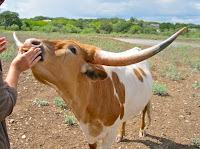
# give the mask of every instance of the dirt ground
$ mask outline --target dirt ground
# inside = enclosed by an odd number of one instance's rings
[[[153,105],[152,112],[152,122],[147,132],[147,137],[141,139],[138,135],[140,119],[139,116],[127,121],[125,138],[124,142],[113,144],[112,149],[188,149],[196,148],[191,141],[191,138],[200,138],[200,91],[191,87],[195,80],[200,82],[200,76],[199,72],[180,81],[170,81],[164,77],[161,77],[156,70],[160,69],[158,64],[152,71],[153,80],[166,85],[170,93],[170,96],[162,97],[157,95],[153,95],[151,100]],[[88,145],[81,130],[80,129],[78,124],[70,126],[64,123],[64,115],[54,102],[54,98],[59,96],[55,91],[55,90],[36,81],[30,70],[29,70],[21,74],[21,75],[18,87],[18,100],[13,112],[7,119],[7,123],[11,146],[12,149],[83,149],[88,148]],[[34,105],[33,102],[36,98],[48,101],[50,106],[43,106],[39,107]],[[9,62],[3,62],[3,68],[5,76],[10,64]],[[153,60],[155,63],[160,61],[158,57],[154,57]]]

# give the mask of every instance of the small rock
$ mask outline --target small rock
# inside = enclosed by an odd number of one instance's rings
[[[9,122],[10,124],[15,122],[15,120],[14,119],[10,119]]]
[[[26,135],[22,135],[22,139],[25,139],[26,137]]]

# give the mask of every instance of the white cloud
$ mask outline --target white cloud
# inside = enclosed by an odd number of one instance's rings
[[[160,21],[158,22],[176,21],[176,19],[171,18],[185,18],[187,17],[186,21],[190,21],[194,20],[198,24],[200,24],[200,20],[198,23],[198,19],[195,19],[195,16],[200,17],[200,5],[199,0],[156,0],[152,1],[146,0],[73,0],[75,1],[67,0],[58,0],[54,1],[44,0],[7,0],[1,7],[1,11],[3,10],[2,7],[4,7],[11,11],[18,12],[21,18],[28,18],[37,16],[41,15],[44,16],[55,17],[80,18],[91,18],[112,17],[116,17],[128,19],[131,17],[134,17],[140,19],[145,18],[150,20],[148,21]],[[190,17],[194,17],[191,20]],[[7,4],[7,6],[4,5]],[[178,21],[182,20],[177,20]]]
[[[196,3],[194,4],[197,9],[200,9],[200,3]]]
[[[8,5],[6,4],[8,3],[3,3],[0,7],[0,8],[2,11],[7,10]]]
[[[200,16],[197,16],[193,17],[189,17],[181,18],[173,17],[170,22],[177,23],[192,23],[199,24],[200,20]]]

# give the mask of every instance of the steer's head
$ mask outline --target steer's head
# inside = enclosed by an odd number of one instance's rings
[[[88,79],[95,80],[101,80],[106,79],[107,75],[101,65],[114,66],[123,66],[133,64],[145,60],[159,52],[165,48],[175,40],[179,36],[181,32],[187,28],[183,28],[162,43],[147,49],[140,51],[135,52],[135,50],[129,50],[124,52],[118,53],[109,52],[101,50],[95,46],[82,44],[75,41],[65,40],[43,40],[32,38],[26,40],[24,44],[21,43],[14,34],[14,38],[17,45],[25,49],[29,49],[31,47],[37,47],[41,48],[42,52],[42,61],[38,62],[32,69],[33,73],[37,79],[41,82],[45,84],[58,86],[64,82],[69,85],[73,85],[77,76],[84,77]]]

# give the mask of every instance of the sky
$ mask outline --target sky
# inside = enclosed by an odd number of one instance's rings
[[[6,0],[0,7],[0,13],[7,10],[12,11],[18,13],[20,18],[32,18],[36,16],[61,17],[72,18],[76,19],[83,18],[110,18],[115,17],[122,18],[128,20],[132,17],[136,18],[139,20],[160,22],[183,23],[191,23],[200,25],[200,0]]]

